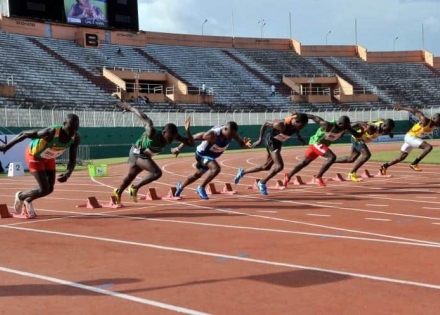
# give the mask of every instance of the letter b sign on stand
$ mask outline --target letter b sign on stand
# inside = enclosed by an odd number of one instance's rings
[[[15,162],[9,164],[8,173],[8,177],[11,177],[24,176],[24,170],[22,164],[17,162]]]

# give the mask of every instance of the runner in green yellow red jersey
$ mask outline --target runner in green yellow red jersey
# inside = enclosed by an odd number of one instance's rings
[[[347,131],[356,137],[360,137],[362,133],[355,131],[352,126],[348,116],[343,116],[336,120],[330,122],[314,115],[308,114],[309,119],[312,119],[319,127],[314,136],[311,137],[309,141],[309,147],[305,154],[305,156],[301,162],[297,164],[291,172],[285,174],[284,185],[287,186],[292,176],[293,176],[320,156],[327,158],[314,180],[319,186],[326,186],[322,178],[324,174],[336,160],[336,155],[328,148],[332,143],[342,137]]]
[[[361,137],[357,138],[352,136],[351,140],[352,144],[351,154],[350,156],[337,159],[335,163],[354,163],[362,154],[362,158],[358,160],[349,174],[350,180],[354,182],[358,182],[359,180],[356,174],[360,167],[366,163],[371,157],[371,153],[366,143],[370,143],[382,135],[389,135],[391,139],[393,135],[392,131],[396,125],[392,119],[385,119],[367,123],[368,122],[363,123],[365,126],[365,133]],[[359,129],[356,131],[360,132],[363,130]]]
[[[80,143],[80,136],[77,132],[79,128],[79,117],[74,114],[68,114],[63,125],[58,125],[39,130],[27,130],[22,132],[8,143],[0,147],[0,152],[5,152],[18,143],[26,139],[32,139],[25,152],[25,158],[31,172],[38,184],[38,188],[16,193],[14,207],[17,214],[24,218],[35,218],[36,214],[31,201],[48,195],[53,192],[56,178],[56,166],[55,159],[60,156],[63,152],[69,149],[69,161],[67,165],[67,171],[59,175],[58,180],[60,183],[66,182],[71,175],[75,167],[76,163],[77,150]]]
[[[177,125],[170,123],[166,124],[163,128],[154,127],[152,120],[143,112],[127,103],[118,103],[117,106],[136,115],[144,124],[145,131],[132,147],[130,151],[130,155],[129,159],[130,167],[128,174],[123,180],[120,186],[112,191],[118,205],[121,203],[121,195],[128,186],[131,199],[135,202],[138,202],[137,193],[140,188],[152,182],[157,180],[162,176],[162,172],[159,166],[153,161],[153,157],[161,152],[174,141],[178,141],[189,146],[194,146],[194,140],[190,130],[190,117],[187,117],[185,123],[186,137],[181,136],[178,132]],[[143,170],[149,173],[136,184],[129,186],[133,181]],[[177,156],[180,152],[179,148],[174,148],[170,151]]]

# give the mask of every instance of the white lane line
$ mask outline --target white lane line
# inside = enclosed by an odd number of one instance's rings
[[[367,220],[381,221],[385,221],[388,222],[392,220],[388,219],[376,218],[364,218]]]
[[[310,213],[306,215],[310,216],[325,217],[329,217],[332,215],[317,214]]]
[[[375,207],[387,207],[390,205],[378,204],[366,204],[366,206]]]
[[[431,223],[434,225],[440,225],[440,223]]]
[[[277,213],[277,211],[262,210],[258,210],[257,212],[266,213]]]
[[[56,235],[90,240],[141,247],[173,252],[220,258],[226,258],[233,260],[266,265],[296,269],[316,271],[353,277],[389,283],[394,283],[427,288],[436,290],[440,290],[440,284],[433,284],[411,281],[365,274],[316,267],[312,266],[292,264],[288,263],[265,260],[222,254],[223,253],[208,252],[183,248],[158,245],[156,244],[142,243],[138,242],[107,238],[78,234],[66,233],[47,230],[30,229],[26,228],[10,227],[0,226],[2,228],[14,229],[39,233]],[[108,291],[111,295],[119,297],[119,296],[113,294],[120,294],[110,291]],[[127,296],[127,299],[139,299],[131,296]],[[203,313],[186,313],[189,314],[205,314]],[[93,287],[94,290],[104,290],[97,288]]]
[[[415,198],[422,199],[437,199],[437,197],[431,197],[425,196],[427,197],[422,196],[421,197],[417,197]]]
[[[341,202],[316,202],[319,204],[323,204],[336,205],[340,205],[343,203]]]
[[[422,207],[422,209],[435,210],[440,210],[440,208],[438,207]]]
[[[197,311],[185,308],[151,300],[120,293],[107,290],[82,284],[51,277],[23,271],[2,267],[0,267],[0,271],[3,272],[41,280],[48,282],[55,283],[79,289],[113,297],[156,307],[169,310],[180,313],[194,315],[208,315],[208,313],[204,313]]]

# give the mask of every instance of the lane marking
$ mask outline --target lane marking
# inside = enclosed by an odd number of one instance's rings
[[[263,210],[259,210],[256,212],[267,213],[276,213],[279,211],[275,211]],[[223,209],[225,209],[224,207]],[[230,210],[232,210],[231,208]]]
[[[320,201],[316,202],[319,204],[323,204],[336,205],[340,205],[343,203],[341,202],[325,202],[327,201],[323,202],[318,202]]]
[[[389,205],[379,204],[366,204],[366,206],[377,207],[389,207]]]
[[[434,225],[440,225],[440,223],[431,223]]]
[[[180,313],[194,315],[207,315],[209,314],[185,308],[151,300],[133,296],[127,294],[110,291],[103,288],[90,286],[61,279],[18,270],[2,267],[0,267],[0,271],[7,273],[14,274],[26,277],[31,278],[42,280],[48,282],[55,283],[87,291],[93,292],[104,295],[115,297],[121,299],[139,303],[148,305],[160,308],[169,310]]]
[[[316,214],[310,213],[306,215],[310,216],[325,217],[330,217],[331,215],[320,214]]]
[[[435,210],[440,210],[440,208],[438,207],[422,207],[422,209]]]
[[[385,221],[388,222],[392,220],[388,219],[376,218],[364,218],[367,220],[381,221]]]
[[[212,252],[208,252],[183,248],[173,247],[146,243],[99,237],[95,237],[87,235],[67,233],[45,230],[41,230],[13,227],[5,227],[5,228],[21,230],[39,233],[56,235],[111,243],[128,245],[180,253],[219,258],[224,258],[246,262],[294,269],[298,269],[315,271],[354,277],[355,278],[361,278],[376,281],[397,284],[401,284],[438,290],[440,290],[440,285],[404,280],[393,278],[336,270],[304,265],[300,265],[245,257],[241,257]],[[157,302],[134,297],[117,293],[111,291],[103,290],[108,295],[127,299],[146,304],[150,303],[156,303],[169,309],[173,307],[188,311],[185,314],[206,314],[195,311]],[[20,271],[0,267],[0,270],[7,272],[20,274]],[[61,281],[66,285],[73,284],[74,287],[79,284],[69,282],[49,277],[50,280]],[[34,274],[23,273],[23,275],[34,277],[39,276]],[[94,287],[90,287],[90,291],[97,290],[102,290]],[[88,288],[79,287],[87,290]],[[102,291],[93,291],[100,293]]]
[[[416,197],[414,198],[423,199],[437,199],[437,197],[425,197],[421,196],[423,197]]]

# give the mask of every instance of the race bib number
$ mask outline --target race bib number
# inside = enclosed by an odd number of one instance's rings
[[[290,138],[292,136],[288,136],[281,133],[274,137],[273,138],[281,142],[284,142]]]
[[[50,148],[45,149],[40,155],[41,158],[46,159],[53,159],[58,157],[62,155],[65,150],[66,149],[60,150],[54,150]]]
[[[224,147],[220,147],[214,144],[210,149],[210,151],[214,152],[219,153],[223,152],[228,148],[229,144]]]

